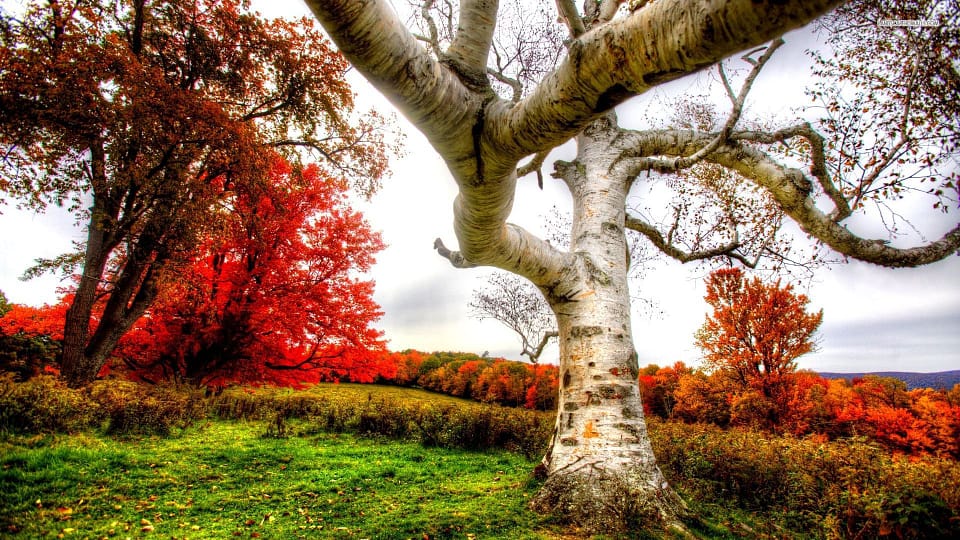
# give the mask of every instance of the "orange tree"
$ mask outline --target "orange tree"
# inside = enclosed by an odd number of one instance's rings
[[[354,97],[343,77],[348,65],[309,21],[267,21],[247,11],[242,0],[73,0],[31,3],[19,14],[0,7],[0,141],[5,153],[0,168],[0,188],[39,210],[50,204],[69,205],[87,232],[80,251],[41,264],[33,270],[78,270],[76,292],[64,326],[62,373],[71,386],[81,386],[93,380],[120,338],[154,301],[162,281],[171,277],[170,262],[188,255],[228,203],[229,194],[237,185],[263,182],[269,167],[270,148],[284,150],[294,159],[296,150],[309,150],[369,194],[387,166],[377,132],[380,121],[374,116],[362,122],[349,122]],[[103,307],[99,317],[91,317],[100,301]]]
[[[755,420],[776,422],[785,408],[787,379],[795,370],[795,359],[815,348],[814,335],[822,320],[822,310],[812,314],[805,310],[809,299],[804,295],[794,293],[791,285],[781,286],[780,281],[767,285],[757,277],[747,280],[739,268],[726,268],[713,271],[706,281],[707,291],[705,299],[713,310],[696,334],[696,343],[703,351],[706,365],[728,376],[739,391],[732,404],[734,409],[740,408],[747,424]]]

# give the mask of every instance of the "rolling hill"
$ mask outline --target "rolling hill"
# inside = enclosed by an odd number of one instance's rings
[[[909,372],[882,372],[860,373],[842,373],[824,372],[818,373],[823,377],[829,379],[845,379],[850,380],[868,375],[873,375],[896,378],[905,382],[908,389],[922,388],[945,389],[950,389],[955,385],[960,383],[960,370],[951,370],[947,371],[929,373]]]

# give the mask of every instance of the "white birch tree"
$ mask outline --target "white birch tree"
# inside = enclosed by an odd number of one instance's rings
[[[753,72],[738,91],[727,80],[732,109],[724,124],[705,130],[688,126],[640,131],[619,128],[614,107],[663,83],[712,66],[740,51],[754,51],[748,57],[758,71],[780,43],[756,49],[832,10],[837,0],[723,0],[587,1],[581,12],[571,0],[556,0],[557,15],[570,35],[561,62],[531,89],[503,73],[506,60],[493,45],[499,10],[497,0],[461,0],[459,5],[443,2],[449,16],[422,36],[407,28],[387,0],[306,0],[312,11],[351,63],[421,131],[444,160],[460,191],[454,203],[458,252],[437,246],[455,267],[493,266],[524,277],[538,287],[557,318],[561,381],[556,431],[544,462],[548,477],[531,504],[538,511],[551,512],[588,532],[615,532],[647,520],[674,524],[685,508],[657,467],[644,422],[637,382],[637,355],[631,331],[626,230],[636,230],[667,255],[685,262],[723,255],[751,266],[771,245],[764,235],[744,237],[745,220],[775,225],[788,217],[809,235],[844,256],[892,267],[921,265],[944,259],[960,248],[960,226],[923,245],[901,249],[883,240],[858,237],[842,224],[858,207],[857,189],[829,161],[833,147],[807,122],[768,131],[736,127]],[[569,249],[561,249],[508,222],[518,176],[539,169],[548,151],[572,138],[578,143],[576,160],[554,163],[554,173],[571,191],[574,207]],[[675,174],[681,186],[714,183],[715,192],[728,193],[704,227],[710,238],[678,234],[678,223],[692,213],[678,207],[675,223],[664,228],[627,211],[627,193],[651,171]],[[772,147],[790,142],[802,162],[799,169]],[[690,173],[692,166],[719,170],[714,181]],[[510,96],[498,96],[495,85],[509,89]],[[450,39],[445,47],[437,36],[445,32]]]

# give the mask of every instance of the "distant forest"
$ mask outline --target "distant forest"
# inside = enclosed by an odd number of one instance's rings
[[[905,382],[908,390],[919,388],[927,388],[949,390],[955,385],[960,383],[960,370],[947,371],[930,373],[904,372],[882,372],[860,373],[846,373],[820,372],[819,375],[827,379],[845,379],[849,381],[869,375],[895,378]]]

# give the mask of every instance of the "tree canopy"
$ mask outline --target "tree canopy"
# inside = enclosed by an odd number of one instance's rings
[[[172,277],[172,261],[186,258],[215,227],[221,211],[238,185],[265,183],[273,154],[279,151],[295,162],[312,157],[323,161],[323,167],[367,194],[374,192],[386,170],[386,147],[380,144],[382,120],[375,115],[353,120],[353,94],[343,77],[348,65],[309,21],[264,20],[246,10],[241,0],[123,1],[77,0],[66,2],[30,3],[23,13],[0,11],[0,141],[5,153],[0,168],[0,188],[38,210],[51,203],[68,206],[85,225],[87,238],[78,252],[40,263],[38,271],[50,268],[79,269],[75,296],[66,320],[63,358],[64,376],[75,386],[91,381],[120,337],[154,300],[161,282]],[[107,298],[93,323],[94,306],[100,296]]]

